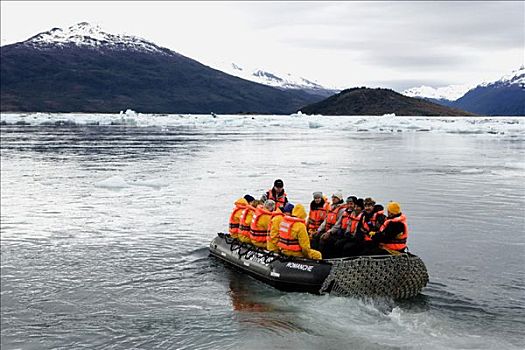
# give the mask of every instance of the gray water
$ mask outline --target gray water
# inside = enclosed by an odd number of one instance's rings
[[[69,127],[2,125],[1,133],[1,349],[219,349],[522,349],[525,336],[525,171],[525,138],[498,134],[471,134],[416,132],[358,132],[317,129],[291,130],[277,126],[263,130],[238,127],[220,131],[190,127],[73,126]],[[230,269],[208,255],[207,245],[217,232],[227,230],[227,219],[235,199],[247,192],[257,196],[269,188],[275,178],[283,178],[291,202],[309,204],[312,191],[342,191],[344,195],[371,196],[381,203],[399,200],[410,225],[409,248],[425,260],[431,281],[419,297],[409,301],[367,300],[282,292]]]

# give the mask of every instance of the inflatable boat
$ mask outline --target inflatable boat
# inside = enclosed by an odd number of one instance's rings
[[[335,259],[315,260],[280,255],[239,241],[228,234],[220,233],[211,241],[209,249],[211,255],[248,274],[283,291],[323,294],[327,293],[340,296],[369,297],[389,297],[396,300],[411,298],[419,294],[428,282],[428,273],[422,260],[415,255],[408,253],[394,255],[359,256]]]

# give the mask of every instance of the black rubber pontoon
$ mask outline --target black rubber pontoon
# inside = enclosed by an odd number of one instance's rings
[[[384,296],[396,299],[404,299],[416,296],[426,285],[428,281],[428,275],[425,265],[419,257],[406,253],[394,256],[389,255],[379,256],[364,256],[336,259],[329,259],[320,261],[279,255],[232,238],[228,234],[220,233],[210,244],[210,254],[254,277],[275,287],[280,290],[295,292],[306,292],[318,294],[328,293],[341,296]]]

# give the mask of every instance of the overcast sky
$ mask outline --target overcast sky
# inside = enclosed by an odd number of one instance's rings
[[[498,2],[449,2],[414,1],[400,2],[217,2],[109,2],[45,1],[29,2],[7,1],[1,0],[1,40],[3,45],[25,40],[38,33],[57,27],[64,28],[83,21],[102,26],[103,30],[116,34],[129,34],[142,37],[206,64],[219,61],[234,62],[242,66],[252,66],[296,74],[324,84],[340,87],[365,86],[382,86],[399,90],[424,84],[434,87],[494,80],[520,67],[525,62],[525,1]]]

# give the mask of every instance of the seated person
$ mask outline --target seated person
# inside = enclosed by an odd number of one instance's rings
[[[282,180],[278,179],[274,181],[274,186],[266,192],[261,196],[261,201],[264,202],[269,199],[273,200],[276,202],[276,206],[277,208],[281,208],[283,206],[288,202],[287,195],[284,190],[284,184]]]
[[[291,215],[294,205],[288,202],[280,209],[277,208],[272,214],[272,218],[271,218],[268,230],[267,246],[266,249],[275,252],[279,252],[278,242],[279,240],[279,227],[285,215]]]
[[[372,235],[372,240],[378,244],[378,248],[384,252],[381,253],[397,254],[405,251],[407,247],[408,229],[405,216],[401,211],[399,203],[395,202],[389,202],[387,206],[387,218],[380,228],[378,232]]]
[[[238,237],[236,238],[242,242],[251,244],[250,233],[250,227],[253,216],[257,207],[263,204],[258,200],[254,200],[251,204],[246,206],[241,215],[240,219]]]
[[[267,200],[264,204],[264,206],[256,208],[252,220],[250,227],[250,235],[251,243],[256,246],[262,248],[266,249],[267,244],[268,230],[272,216],[272,212],[274,211],[275,207],[275,202],[272,200]]]
[[[229,223],[229,233],[232,238],[237,238],[239,230],[240,223],[240,219],[243,211],[249,203],[251,203],[255,198],[247,194],[243,197],[238,199],[234,204],[235,206],[230,216]]]
[[[310,237],[317,233],[318,228],[322,224],[326,217],[330,204],[326,198],[324,198],[322,192],[313,192],[313,199],[310,205],[310,209],[306,225]]]
[[[311,249],[309,237],[306,228],[305,220],[306,218],[306,212],[302,204],[297,204],[293,209],[292,216],[284,216],[279,226],[279,237],[278,246],[282,254],[289,256],[304,257],[319,260],[323,258],[321,254],[318,250]]]

